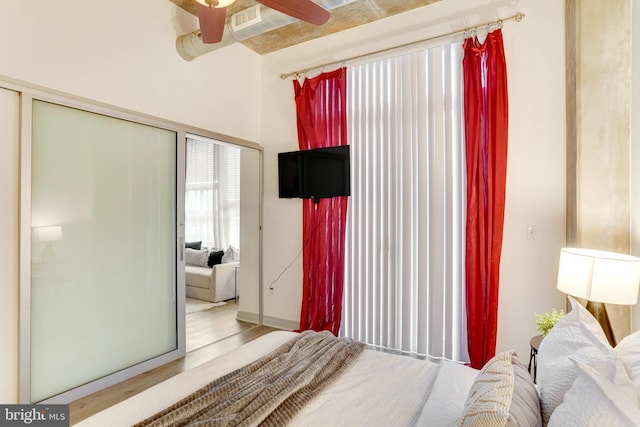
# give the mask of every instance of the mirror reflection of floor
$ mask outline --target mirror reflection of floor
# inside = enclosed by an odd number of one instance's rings
[[[217,342],[257,326],[251,323],[236,320],[238,308],[236,301],[232,299],[221,305],[217,304],[212,307],[195,311],[186,315],[186,349],[187,353],[210,344]],[[202,304],[212,305],[203,300]]]

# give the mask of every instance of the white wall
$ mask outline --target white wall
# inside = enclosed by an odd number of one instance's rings
[[[260,129],[260,105],[254,101],[260,97],[260,56],[238,44],[229,46],[190,62],[184,61],[175,50],[175,37],[197,28],[197,19],[178,8],[168,0],[113,0],[106,4],[81,0],[65,0],[53,2],[36,2],[0,0],[0,75],[58,91],[259,143]],[[12,130],[3,122],[19,116],[4,110],[16,111],[17,100],[6,100],[3,94],[0,109],[3,134],[0,141],[0,194],[2,198],[0,213],[0,230],[3,238],[0,244],[0,367],[0,403],[17,402],[17,303],[18,281],[17,198],[18,142],[15,133],[13,139],[3,133]]]
[[[260,97],[259,65],[261,57],[240,44],[234,44],[189,62],[182,60],[175,48],[175,37],[197,28],[197,19],[167,0],[113,0],[106,4],[80,0],[66,0],[53,2],[0,0],[2,11],[0,15],[0,74],[116,106],[257,142],[259,137],[260,104],[251,101]]]
[[[510,16],[519,10],[528,16],[520,23],[507,22],[503,28],[508,69],[510,104],[510,139],[506,211],[499,318],[498,349],[514,348],[526,359],[529,349],[529,338],[535,334],[535,314],[563,307],[563,297],[555,288],[559,252],[565,241],[565,89],[564,58],[564,2],[556,0],[443,0],[435,4],[267,55],[263,58],[262,103],[262,143],[265,149],[264,300],[264,318],[281,318],[296,324],[299,319],[301,292],[301,202],[277,199],[277,152],[298,149],[292,83],[279,77],[280,73],[298,70],[437,35]],[[526,230],[529,224],[536,226],[537,240],[526,240]],[[267,288],[285,270],[272,291]]]
[[[520,24],[505,24],[505,45],[508,68],[510,107],[509,153],[507,179],[507,198],[504,229],[499,316],[498,349],[515,348],[522,359],[528,360],[530,336],[536,335],[534,314],[564,308],[564,295],[555,289],[560,250],[565,245],[566,189],[565,120],[566,116],[565,97],[564,2],[555,0],[520,2],[518,9],[527,15]],[[527,240],[527,225],[536,226],[537,236],[535,240]]]

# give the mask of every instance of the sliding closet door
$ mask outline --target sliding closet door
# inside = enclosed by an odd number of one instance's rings
[[[243,147],[241,151],[240,166],[241,175],[240,196],[240,246],[241,250],[240,267],[237,271],[237,280],[240,294],[238,319],[250,322],[262,324],[261,291],[261,228],[262,218],[261,214],[262,162],[262,151],[255,149]]]
[[[30,402],[47,400],[88,383],[178,349],[176,266],[176,198],[177,132],[41,101],[34,100],[32,114],[31,162],[30,339]]]
[[[19,93],[11,90],[0,88],[0,237],[0,306],[0,382],[0,403],[17,403],[18,365],[17,349],[18,343],[18,300],[19,260],[18,256],[19,240],[19,119]]]

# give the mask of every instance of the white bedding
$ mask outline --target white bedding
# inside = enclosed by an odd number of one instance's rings
[[[429,407],[440,411],[443,405],[449,405],[450,418],[457,418],[472,382],[476,375],[476,370],[457,365],[455,369],[441,369],[446,365],[369,350],[365,350],[356,362],[350,367],[329,387],[305,406],[289,425],[303,427],[324,426],[414,426],[419,419],[424,420],[431,418]],[[129,426],[158,412],[205,385],[214,379],[249,363],[268,353],[294,336],[293,332],[277,331],[259,338],[235,350],[196,368],[173,377],[77,424],[79,426]],[[432,403],[424,408],[439,375],[443,376],[437,382],[438,392],[434,394]]]

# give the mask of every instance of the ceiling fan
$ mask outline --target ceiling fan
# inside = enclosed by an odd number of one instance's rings
[[[196,0],[198,3],[198,16],[202,42],[206,44],[217,43],[221,41],[224,31],[226,16],[226,8],[236,0]],[[319,26],[327,22],[331,15],[331,12],[318,5],[311,0],[256,0],[256,2],[303,21]]]

